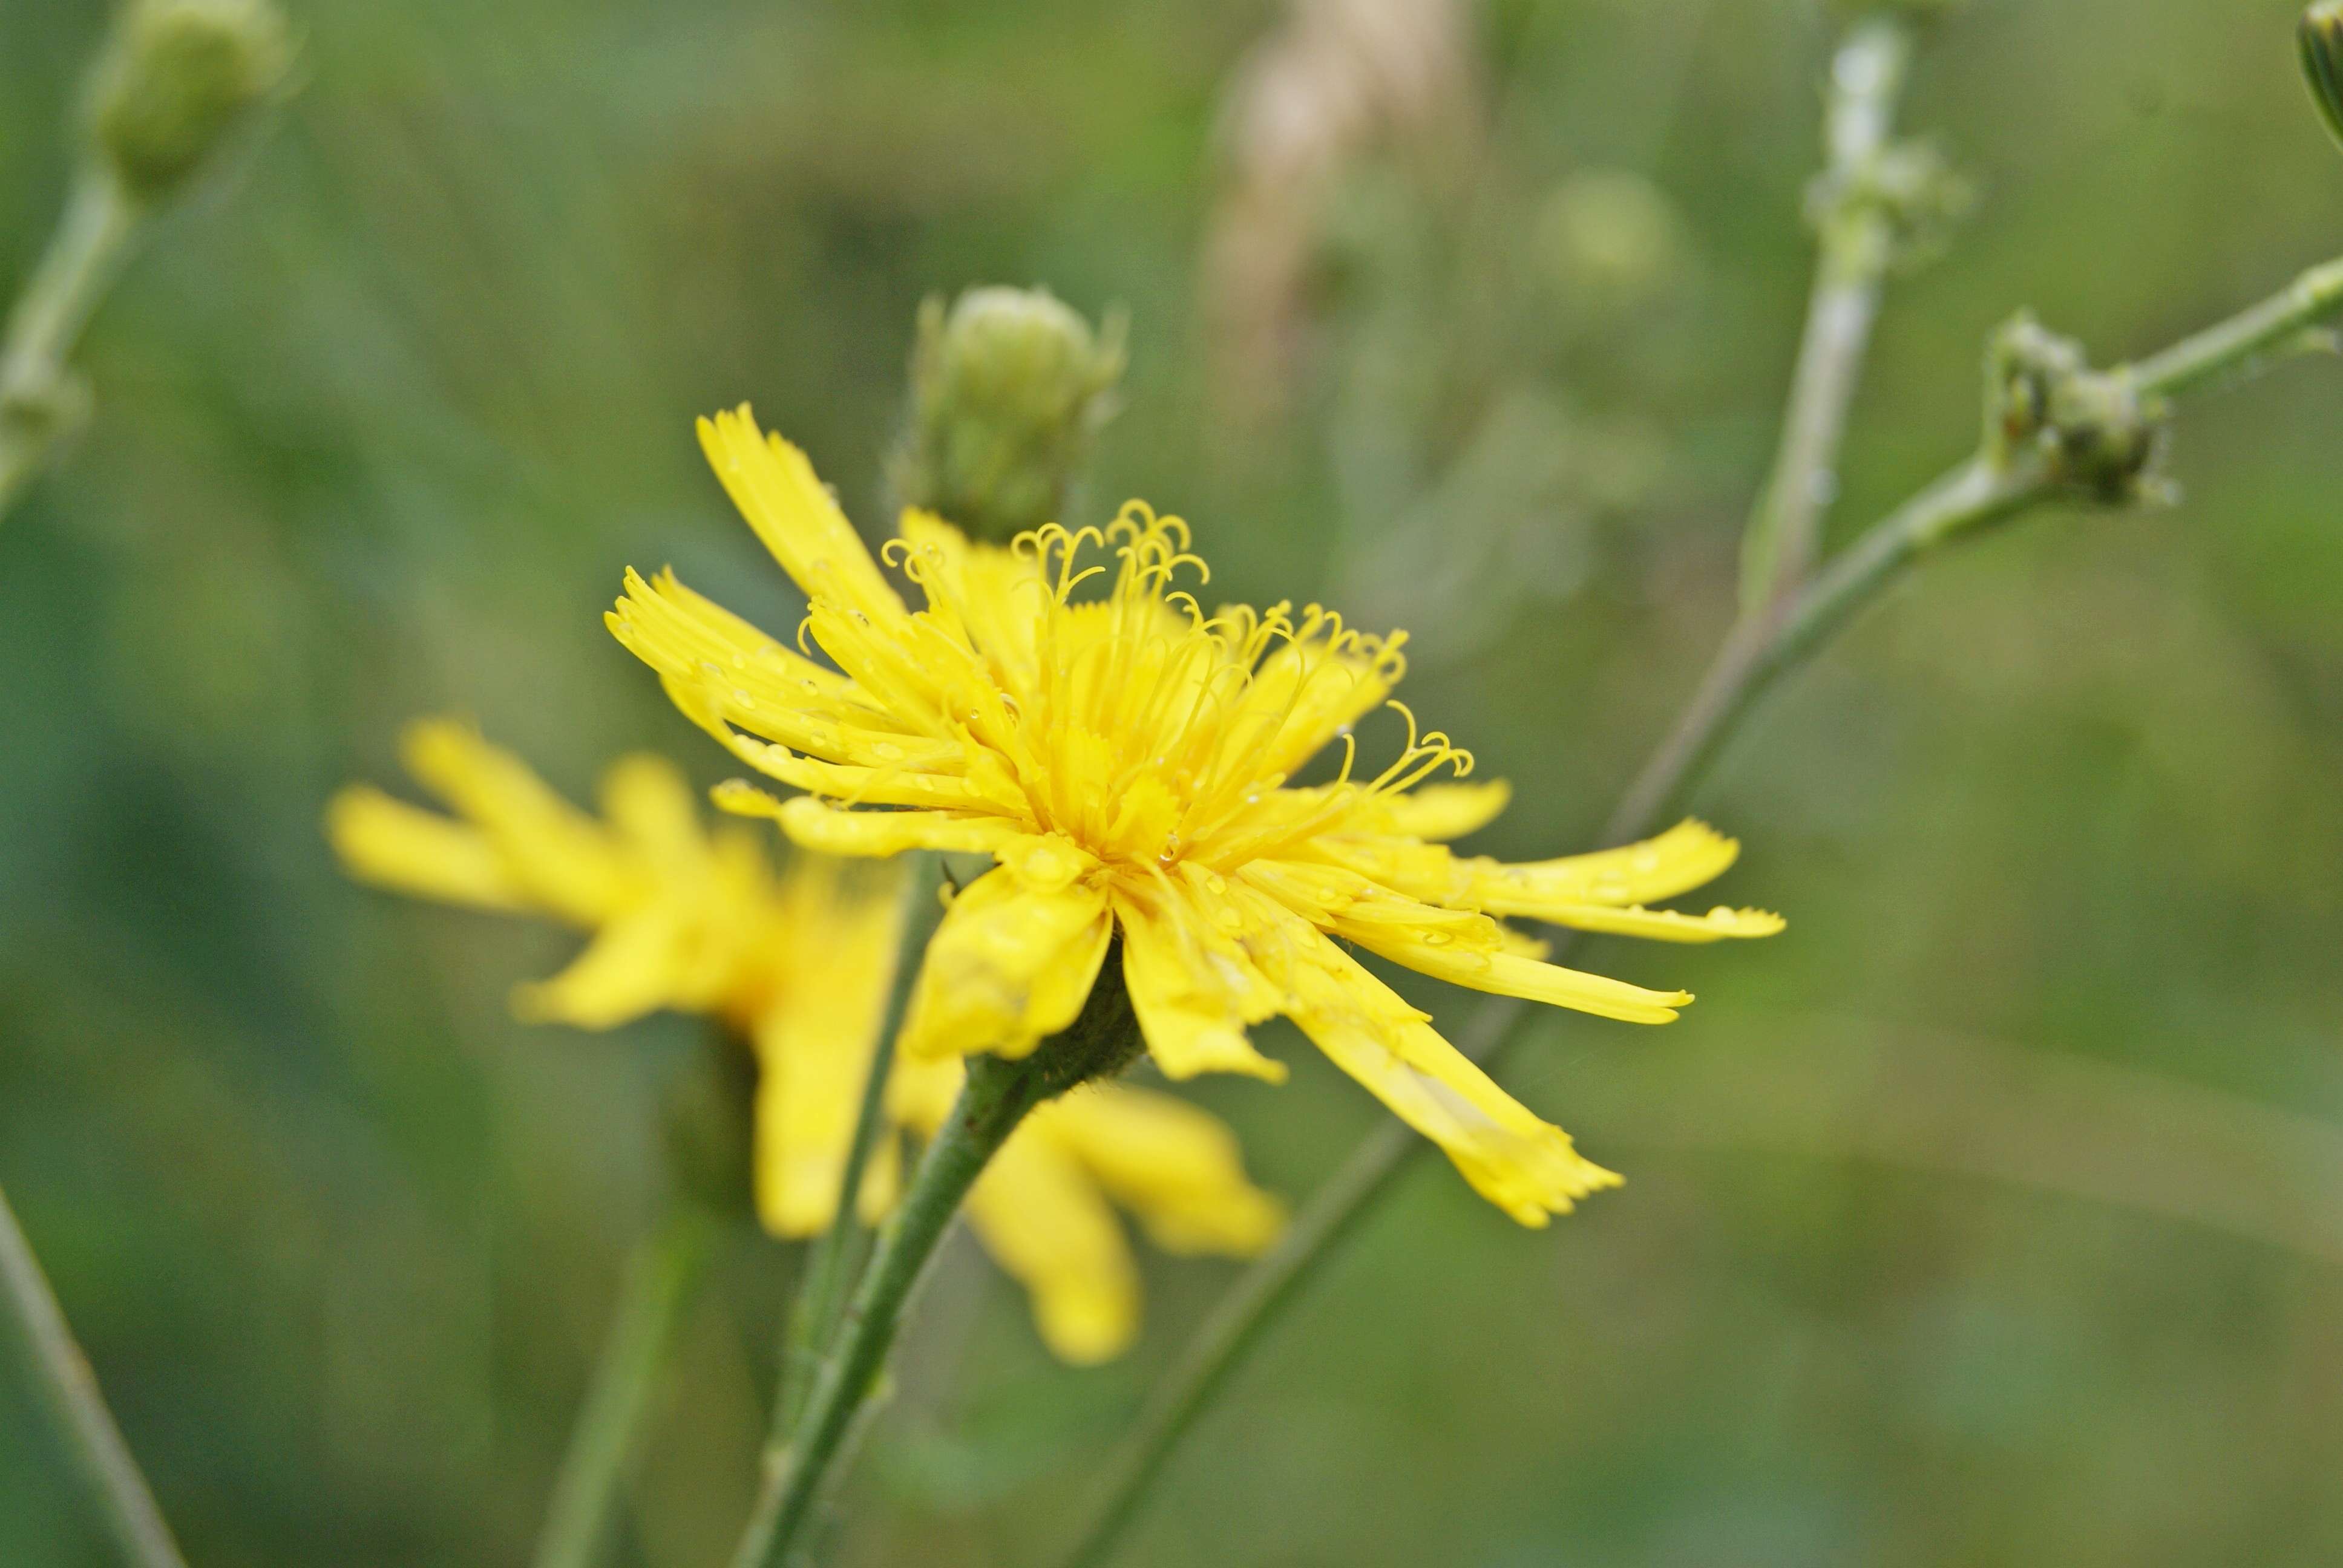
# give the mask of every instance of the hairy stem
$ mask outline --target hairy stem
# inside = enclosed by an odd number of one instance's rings
[[[996,1151],[1033,1108],[1081,1082],[1118,1072],[1138,1056],[1142,1045],[1121,973],[1119,947],[1112,951],[1076,1021],[1016,1061],[980,1054],[967,1059],[967,1081],[950,1114],[930,1143],[900,1201],[879,1231],[876,1248],[810,1383],[804,1408],[785,1444],[768,1451],[764,1483],[733,1560],[734,1568],[782,1568],[800,1542],[877,1385],[907,1307],[966,1195]]]
[[[72,1335],[56,1300],[7,1201],[0,1192],[0,1312],[79,1484],[101,1515],[103,1524],[120,1561],[136,1568],[186,1568],[185,1562],[138,1467],[112,1417],[87,1362]]]
[[[1644,835],[1678,805],[1775,682],[1813,657],[1839,630],[1938,546],[1980,534],[2060,494],[2061,476],[2050,454],[2036,447],[2002,462],[1980,452],[1870,528],[1777,614],[1761,608],[1737,621],[1684,712],[1624,798],[1604,838],[1614,844]],[[1157,1392],[1105,1476],[1099,1498],[1060,1568],[1092,1568],[1105,1561],[1182,1437],[1282,1310],[1413,1159],[1431,1146],[1394,1122],[1369,1136],[1298,1212],[1282,1243],[1243,1271]],[[2272,298],[2117,372],[2150,399],[2175,397],[2262,369],[2273,356],[2343,314],[2343,259],[2312,269]],[[1522,1043],[1533,1009],[1514,998],[1486,1001],[1457,1042],[1467,1057],[1496,1066]],[[1558,933],[1554,957],[1559,960],[1575,944],[1571,933]]]
[[[811,1248],[783,1346],[781,1377],[774,1412],[773,1442],[784,1442],[800,1415],[815,1372],[832,1337],[852,1271],[860,1229],[856,1209],[869,1163],[883,1130],[885,1094],[894,1059],[896,1042],[925,949],[941,916],[940,856],[923,851],[911,853],[904,873],[905,923],[898,966],[865,1082],[831,1223]]]
[[[68,368],[73,349],[132,249],[143,224],[145,209],[130,199],[109,175],[93,165],[77,176],[58,226],[9,317],[5,341],[0,341],[0,520],[77,422],[80,393]]]
[[[621,1483],[639,1446],[644,1419],[678,1323],[703,1276],[718,1231],[712,1219],[679,1201],[656,1231],[639,1244],[629,1261],[616,1314],[556,1483],[533,1560],[536,1568],[588,1568],[597,1561],[608,1533]]]

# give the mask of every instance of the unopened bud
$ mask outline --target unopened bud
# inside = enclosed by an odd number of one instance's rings
[[[2175,498],[2175,488],[2158,471],[2168,431],[2166,409],[2142,396],[2128,373],[2094,370],[2078,343],[2048,331],[2029,313],[2021,313],[2001,328],[1993,340],[1987,365],[1987,449],[2005,464],[2025,449],[2039,450],[2049,456],[2056,479],[2072,492],[2107,505],[2160,503]]]
[[[2343,0],[2321,0],[2304,12],[2299,30],[2302,64],[2315,103],[2332,134],[2343,143]]]
[[[282,88],[293,55],[282,15],[268,0],[132,0],[119,17],[93,83],[90,123],[95,144],[126,192],[143,202],[165,200],[186,183],[253,111]]]
[[[1121,323],[1111,319],[1101,333],[1046,291],[990,287],[969,290],[947,312],[940,298],[930,298],[921,308],[912,359],[910,419],[890,469],[899,502],[934,511],[979,538],[999,542],[1061,518],[1096,431],[1114,411],[1113,394],[1126,364]]]

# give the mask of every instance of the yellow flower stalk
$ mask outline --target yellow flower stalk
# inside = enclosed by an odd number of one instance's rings
[[[912,1060],[1024,1055],[1077,1018],[1119,935],[1121,972],[1150,1055],[1174,1080],[1218,1070],[1282,1078],[1248,1040],[1249,1027],[1281,1013],[1406,1122],[1438,1143],[1477,1191],[1531,1226],[1619,1179],[1577,1154],[1568,1136],[1515,1102],[1353,954],[1357,948],[1445,980],[1638,1023],[1667,1023],[1692,998],[1554,966],[1505,917],[1680,943],[1768,935],[1782,928],[1775,915],[1722,907],[1698,916],[1647,907],[1709,882],[1736,858],[1736,844],[1694,821],[1628,848],[1523,865],[1461,855],[1444,846],[1492,820],[1508,800],[1504,785],[1431,781],[1470,773],[1471,757],[1389,699],[1404,668],[1402,636],[1366,637],[1319,608],[1203,610],[1188,586],[1208,580],[1183,522],[1132,502],[1108,528],[1046,527],[1003,548],[976,544],[934,516],[909,510],[885,557],[920,589],[926,608],[910,610],[798,447],[759,429],[747,407],[700,423],[702,447],[742,514],[811,603],[794,651],[662,573],[651,581],[631,573],[609,623],[618,638],[657,671],[679,706],[748,765],[804,793],[783,800],[737,780],[717,793],[726,809],[775,818],[800,847],[834,855],[883,856],[915,848],[990,855],[998,862],[952,905],[929,950],[900,1044]],[[1387,702],[1407,718],[1409,742],[1380,773],[1361,771],[1352,726]],[[1340,741],[1341,764],[1324,783],[1294,781],[1316,756]]]
[[[345,789],[328,808],[328,837],[354,876],[398,891],[479,909],[544,915],[592,933],[580,956],[555,978],[517,989],[514,1008],[523,1018],[604,1030],[662,1009],[715,1017],[751,1047],[758,1063],[754,1164],[757,1210],[776,1236],[810,1237],[832,1220],[864,1082],[876,1050],[902,933],[900,882],[891,869],[858,868],[820,854],[799,853],[777,875],[750,830],[704,828],[685,779],[661,758],[631,755],[608,771],[598,819],[559,797],[525,764],[457,721],[429,720],[410,727],[402,753],[411,773],[455,812],[445,816],[360,785]],[[1103,1084],[1042,1108],[1012,1135],[970,1196],[970,1220],[987,1250],[1029,1291],[1042,1337],[1061,1358],[1083,1363],[1110,1358],[1129,1345],[1140,1318],[1138,1276],[1114,1206],[1128,1209],[1166,1251],[1249,1255],[1269,1243],[1282,1220],[1279,1204],[1246,1181],[1233,1136],[1209,1114],[1162,1094]],[[960,1086],[960,1062],[898,1054],[884,1100],[891,1125],[923,1139],[936,1132]],[[874,1219],[894,1201],[900,1151],[883,1140],[864,1182],[860,1206]]]

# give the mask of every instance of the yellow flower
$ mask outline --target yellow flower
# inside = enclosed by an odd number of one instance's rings
[[[699,423],[701,445],[740,511],[811,603],[804,629],[838,668],[789,649],[663,573],[652,582],[631,573],[609,624],[620,641],[659,673],[673,700],[746,763],[806,794],[782,801],[739,781],[718,791],[728,810],[773,816],[800,846],[837,854],[884,855],[916,847],[991,855],[999,863],[954,902],[928,952],[902,1043],[912,1056],[1021,1055],[1075,1019],[1120,933],[1122,972],[1151,1058],[1174,1080],[1213,1070],[1282,1076],[1248,1040],[1248,1027],[1278,1013],[1449,1156],[1473,1186],[1522,1222],[1535,1225],[1617,1178],[1577,1155],[1567,1135],[1517,1104],[1350,953],[1353,946],[1451,982],[1644,1023],[1669,1022],[1692,998],[1556,967],[1496,916],[1689,943],[1775,933],[1777,916],[1721,908],[1699,917],[1644,907],[1705,883],[1731,865],[1738,846],[1696,822],[1624,849],[1519,866],[1458,855],[1444,848],[1503,809],[1503,785],[1428,784],[1443,768],[1462,779],[1471,759],[1441,734],[1417,734],[1380,774],[1358,777],[1352,725],[1386,701],[1403,668],[1400,638],[1363,637],[1323,609],[1227,608],[1208,618],[1179,578],[1207,579],[1183,523],[1132,502],[1108,529],[1045,528],[1003,549],[974,545],[936,517],[910,511],[887,555],[923,592],[926,608],[910,612],[799,448],[759,430],[747,408]],[[1294,775],[1338,739],[1342,760],[1331,781],[1297,786]],[[1077,598],[1085,579],[1104,575],[1113,566],[1103,597]]]
[[[751,1046],[759,1068],[754,1121],[756,1201],[766,1227],[779,1236],[809,1236],[830,1223],[864,1081],[875,1050],[901,940],[900,879],[803,852],[777,878],[749,830],[703,829],[688,784],[663,759],[629,756],[608,772],[599,819],[566,802],[521,762],[459,723],[434,719],[410,727],[403,751],[410,772],[457,813],[445,817],[362,786],[345,789],[328,808],[328,836],[353,875],[403,892],[489,910],[543,914],[593,933],[582,954],[558,976],[515,991],[522,1017],[604,1030],[661,1009],[715,1016]],[[1136,1271],[1110,1200],[1133,1211],[1149,1235],[1166,1250],[1247,1255],[1268,1244],[1282,1221],[1278,1203],[1246,1181],[1233,1137],[1210,1115],[1166,1096],[1106,1085],[1044,1108],[1014,1133],[970,1197],[970,1221],[988,1249],[1029,1291],[1044,1340],[1067,1361],[1101,1361],[1127,1346],[1140,1318]],[[960,1086],[960,1062],[899,1056],[885,1101],[892,1126],[926,1138],[940,1124]],[[873,1218],[893,1203],[900,1153],[890,1135],[871,1165],[860,1201]]]

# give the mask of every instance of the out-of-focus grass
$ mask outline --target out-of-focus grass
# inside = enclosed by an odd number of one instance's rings
[[[919,297],[975,281],[1045,282],[1083,308],[1131,307],[1133,374],[1094,492],[1185,512],[1232,598],[1355,593],[1423,625],[1413,704],[1520,788],[1492,849],[1575,848],[1687,685],[1731,609],[1735,529],[1765,458],[1803,294],[1820,34],[1803,11],[1674,0],[1498,3],[1471,13],[1454,145],[1364,148],[1307,216],[1285,417],[1232,440],[1201,277],[1226,168],[1212,126],[1240,61],[1283,16],[1268,4],[836,7],[327,2],[301,7],[306,89],[236,180],[172,216],[89,340],[99,414],[84,443],[0,533],[0,1168],[166,1506],[200,1563],[490,1563],[522,1553],[657,1167],[650,1110],[689,1032],[666,1023],[588,1040],[513,1025],[505,990],[559,958],[558,940],[359,892],[333,873],[316,821],[335,783],[387,775],[400,719],[464,710],[576,790],[622,748],[659,745],[709,780],[725,769],[598,625],[622,566],[663,563],[777,628],[800,612],[699,465],[689,419],[741,397],[807,446],[868,520]],[[2343,381],[2311,365],[2187,415],[2173,511],[2044,519],[1934,570],[1783,698],[1702,804],[1749,844],[1725,897],[1785,907],[1791,934],[1745,951],[1611,950],[1605,966],[1709,998],[1665,1034],[1567,1020],[1516,1086],[1632,1181],[1544,1236],[1520,1233],[1428,1169],[1327,1276],[1176,1468],[1132,1563],[2324,1563],[2343,1548],[2343,1332],[2326,1157],[2261,1149],[2265,1123],[2317,1148],[2343,1105],[2343,530],[2335,502]],[[1926,54],[1908,120],[1943,132],[1987,198],[1947,260],[1897,285],[1854,427],[1840,535],[1968,447],[1983,335],[2023,302],[2112,358],[2258,296],[2343,237],[2343,171],[2298,94],[2282,0],[1979,0]],[[1050,1366],[999,1280],[959,1256],[932,1292],[854,1498],[843,1561],[1022,1562],[1064,1523],[1091,1458],[1222,1276],[1212,1265],[1151,1263],[1149,1340],[1103,1373]],[[745,1234],[688,1336],[622,1549],[644,1564],[715,1561],[743,1507],[786,1260]],[[48,230],[68,165],[58,126],[103,18],[88,5],[23,0],[0,11],[0,284],[14,285]],[[1352,1087],[1282,1037],[1293,1084],[1206,1083],[1272,1184],[1302,1193],[1375,1114]],[[1554,206],[1574,177],[1624,166],[1664,195],[1683,248],[1654,297],[1605,306]],[[0,1560],[43,1568],[94,1559],[19,1393],[0,1390]],[[1443,540],[1379,577],[1357,564],[1406,527]]]

